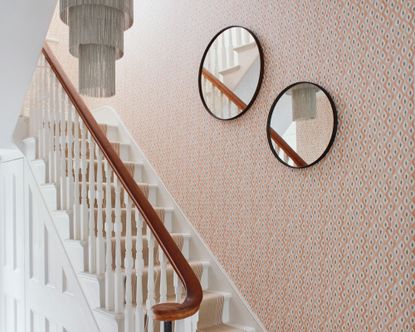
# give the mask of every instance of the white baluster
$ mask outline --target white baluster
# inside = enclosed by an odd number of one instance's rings
[[[147,271],[148,269],[147,292],[147,296],[146,307],[148,319],[148,331],[153,331],[154,324],[153,319],[152,307],[155,303],[155,296],[154,273],[154,240],[153,236],[149,227],[147,225],[146,235],[147,233],[148,251],[148,266]]]
[[[218,40],[215,40],[214,45],[213,53],[214,53],[213,63],[213,67],[214,69],[213,73],[215,77],[218,77],[219,71],[219,60],[220,56],[219,49],[219,44]]]
[[[102,162],[102,152],[98,147],[97,152],[97,193],[96,197],[97,205],[97,241],[96,239],[97,265],[96,269],[98,274],[103,274],[105,271],[105,246],[103,236],[103,185]]]
[[[228,67],[227,64],[227,51],[224,34],[222,34],[218,37],[219,49],[219,60],[218,58],[219,64],[219,70],[222,70]]]
[[[191,321],[191,330],[192,332],[196,332],[197,330],[197,326],[199,318],[199,310],[197,313],[190,317]]]
[[[114,176],[115,192],[115,219],[114,230],[116,239],[115,254],[115,267],[114,284],[115,290],[114,294],[115,304],[115,313],[123,313],[124,296],[123,287],[123,279],[121,271],[121,234],[122,230],[121,215],[121,209],[120,190],[121,192],[120,183],[118,178]]]
[[[226,117],[224,113],[225,110],[225,106],[227,102],[227,97],[221,92],[223,91],[218,90],[219,96],[219,106],[218,115],[222,118]]]
[[[87,188],[86,171],[87,167],[86,150],[86,141],[87,139],[85,126],[81,120],[79,124],[82,138],[81,136],[81,211],[80,209],[81,215],[81,240],[88,241],[88,215],[87,194]]]
[[[234,61],[234,54],[235,54],[234,50],[234,46],[233,35],[231,30],[227,30],[226,32],[227,42],[227,63],[229,67],[230,67],[234,66],[235,62]]]
[[[175,300],[176,302],[180,302],[181,300],[181,281],[178,276],[176,272],[174,272],[173,279],[173,283],[175,294]]]
[[[79,130],[80,124],[79,116],[75,110],[74,117],[74,157],[73,155],[74,161],[74,197],[73,212],[74,234],[74,239],[79,240],[81,239],[81,224],[80,187],[79,179],[80,173],[79,175],[80,165],[80,148],[79,144],[80,144],[79,140],[81,139]]]
[[[59,162],[60,164],[59,155],[59,150],[60,146],[59,141],[59,119],[60,109],[58,83],[56,76],[54,76],[54,80],[53,91],[54,97],[53,120],[53,145],[54,143],[53,152],[53,160],[54,168],[53,166],[54,178],[54,182],[58,188],[58,192],[60,191],[59,184],[60,175],[59,172]],[[58,195],[58,205],[60,208],[60,195]]]
[[[39,150],[40,154],[40,158],[44,159],[46,162],[47,156],[46,150],[47,122],[47,111],[48,105],[47,90],[48,72],[48,68],[46,65],[43,69],[42,76],[42,90],[44,94],[44,98],[41,104],[41,111],[40,118],[41,124],[39,136],[40,138]]]
[[[235,109],[237,109],[237,106],[231,101],[229,101],[227,113],[228,113],[228,117],[231,118],[235,112]]]
[[[67,124],[66,128],[67,134],[67,171],[68,181],[67,179],[68,189],[67,187],[68,193],[67,204],[69,210],[73,205],[74,201],[73,197],[74,193],[74,189],[73,166],[73,112],[72,106],[68,101],[67,106],[68,111],[67,116]],[[74,230],[72,230],[72,234],[74,235]],[[65,151],[64,156],[65,158]]]
[[[23,114],[29,116],[29,132],[32,137],[37,134],[36,127],[38,118],[37,114],[39,109],[38,105],[40,89],[40,73],[39,69],[41,60],[40,58],[37,65],[35,72],[34,72],[31,84],[23,106]],[[28,107],[29,112],[28,113],[26,107]]]
[[[135,210],[135,218],[137,234],[136,235],[136,255],[135,266],[137,282],[136,287],[136,299],[135,322],[135,332],[144,331],[144,311],[142,305],[143,301],[142,284],[142,278],[144,269],[143,248],[143,241],[142,237],[143,227],[142,217],[141,217],[137,208]]]
[[[88,239],[89,257],[89,273],[95,273],[96,269],[96,246],[95,223],[95,169],[94,165],[95,159],[94,155],[95,149],[95,144],[89,131],[88,136],[89,160],[89,224],[89,229],[88,231],[89,235]]]
[[[106,203],[106,219],[105,223],[106,241],[106,259],[105,282],[105,306],[106,310],[113,310],[114,306],[114,276],[112,268],[112,261],[113,257],[112,252],[112,245],[111,241],[112,233],[112,220],[111,197],[111,193],[112,171],[110,167],[108,162],[105,162],[106,189],[105,199]]]
[[[60,157],[61,193],[62,198],[61,199],[62,204],[61,205],[61,209],[68,209],[68,203],[67,180],[66,154],[67,148],[67,129],[65,120],[66,116],[65,112],[67,103],[67,96],[64,90],[61,87],[60,92],[61,92],[60,96],[61,100],[60,117],[60,153],[59,157]]]
[[[245,45],[249,43],[250,35],[250,33],[245,29],[243,29],[243,44]]]
[[[36,100],[32,101],[31,106],[31,114],[34,109],[36,114],[36,120],[35,118],[36,123],[35,127],[34,136],[36,136],[37,140],[37,158],[41,159],[42,157],[42,134],[41,132],[43,124],[42,109],[41,98],[40,100],[39,95],[44,91],[42,90],[43,84],[43,68],[41,67],[38,71],[38,81],[37,83],[38,95]],[[41,61],[45,61],[43,57],[41,57]]]
[[[131,205],[128,193],[125,192],[124,196],[124,200],[126,209],[126,223],[125,254],[124,263],[126,278],[125,303],[125,332],[133,332],[133,328],[132,305],[132,281],[131,277],[133,264],[132,249],[132,236],[131,209]]]
[[[159,252],[160,272],[160,303],[166,303],[167,301],[167,285],[166,264],[166,259],[163,251],[160,246],[159,248]],[[164,332],[164,326],[162,323],[160,328],[161,332]]]
[[[236,45],[234,46],[240,46],[242,43],[242,28],[234,28],[235,37],[235,41]]]
[[[54,111],[53,109],[54,105],[53,86],[54,78],[53,74],[50,74],[49,79],[48,89],[49,93],[49,104],[47,118],[47,141],[46,139],[47,148],[46,148],[48,156],[47,158],[48,162],[48,176],[49,182],[54,182],[54,176],[53,151],[54,147],[53,140],[53,132],[54,128],[53,117]]]

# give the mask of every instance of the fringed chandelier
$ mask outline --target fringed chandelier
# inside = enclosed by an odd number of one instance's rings
[[[124,31],[131,27],[133,20],[133,0],[60,0],[60,16],[63,22],[69,26],[69,49],[71,54],[79,59],[79,90],[81,94],[93,97],[109,97],[115,95],[115,61],[119,59],[123,56],[124,48]]]

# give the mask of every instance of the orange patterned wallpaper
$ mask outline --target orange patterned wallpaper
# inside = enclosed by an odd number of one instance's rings
[[[117,97],[102,101],[89,100],[89,105],[110,104],[116,108],[170,190],[269,331],[411,331],[414,325],[414,177],[414,51],[415,2],[411,0],[399,1],[283,0],[279,1],[219,0],[199,1],[141,0],[134,3],[137,7],[134,28],[127,32],[125,57],[117,64]],[[267,143],[266,126],[268,111],[275,97],[286,85],[303,80],[313,81],[326,88],[333,97],[339,113],[339,130],[333,148],[322,162],[310,169],[296,170],[285,167],[274,158]],[[236,121],[224,122],[216,120],[205,111],[199,97],[197,83],[199,63],[205,47],[216,32],[228,25],[242,25],[252,30],[262,43],[265,57],[265,74],[262,88],[252,109]],[[67,47],[64,36],[60,36],[62,42],[56,46],[68,69],[75,63],[61,50]],[[57,36],[65,31],[59,24],[53,28]]]

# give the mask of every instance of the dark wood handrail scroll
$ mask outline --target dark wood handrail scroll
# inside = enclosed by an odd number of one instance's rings
[[[306,167],[308,164],[299,156],[295,150],[293,150],[289,144],[273,129],[269,126],[269,130],[271,138],[287,155],[297,166],[302,167]]]
[[[141,190],[131,174],[124,164],[89,110],[86,104],[66,74],[51,50],[46,44],[42,52],[50,66],[95,142],[102,152],[111,167],[134,204],[139,210],[173,268],[181,280],[187,292],[183,303],[160,303],[152,307],[154,319],[162,321],[171,321],[183,319],[191,316],[198,311],[202,300],[202,289],[199,281],[189,264],[177,246],[158,215],[149,201]]]
[[[225,85],[212,74],[207,69],[203,68],[202,71],[203,76],[208,80],[230,100],[239,108],[237,109],[243,110],[248,106],[237,96]]]

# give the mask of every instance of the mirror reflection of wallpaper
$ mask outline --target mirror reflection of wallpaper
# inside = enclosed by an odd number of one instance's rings
[[[116,109],[137,142],[150,160],[171,193],[265,326],[268,331],[413,331],[413,278],[415,158],[414,115],[414,51],[415,2],[411,1],[324,0],[316,1],[292,0],[216,0],[202,1],[136,0],[136,23],[126,34],[124,58],[117,63],[117,97],[104,100],[87,99],[91,107],[109,104]],[[265,62],[264,81],[251,111],[231,123],[222,123],[205,113],[197,88],[197,78],[201,55],[212,36],[222,28],[240,22],[255,31],[263,46]],[[339,128],[335,142],[324,161],[306,170],[291,170],[277,161],[270,150],[266,134],[266,123],[270,107],[277,93],[295,81],[313,81],[326,88],[333,97],[339,114]],[[68,53],[66,30],[58,28],[62,33],[57,44],[52,45],[67,69],[74,61]],[[77,78],[75,67],[70,77]]]
[[[333,112],[331,108],[330,102],[326,96],[321,92],[318,92],[316,102],[317,102],[316,115],[316,119],[302,120],[296,121],[296,137],[297,141],[296,148],[297,153],[309,164],[315,161],[317,156],[321,156],[325,149],[326,149],[331,137],[333,125]]]

